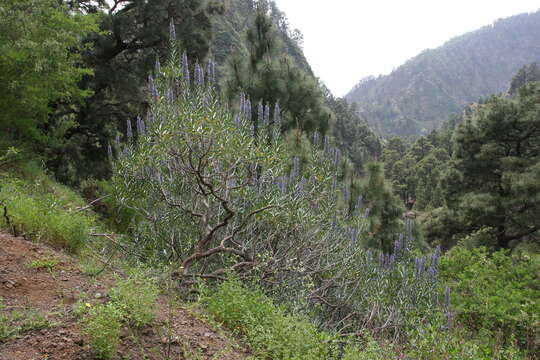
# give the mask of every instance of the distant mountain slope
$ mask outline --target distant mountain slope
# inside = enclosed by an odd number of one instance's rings
[[[513,76],[524,65],[540,60],[540,11],[529,14],[522,14],[496,21],[494,24],[452,39],[438,48],[425,51],[405,63],[388,75],[368,78],[361,81],[345,96],[347,100],[358,104],[359,112],[369,123],[383,134],[411,135],[420,134],[436,126],[469,103],[491,94],[507,91]]]

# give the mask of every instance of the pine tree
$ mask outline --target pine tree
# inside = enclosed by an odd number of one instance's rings
[[[518,96],[514,99],[496,96],[489,99],[485,105],[481,106],[457,128],[455,135],[455,151],[454,158],[444,177],[445,200],[450,211],[445,215],[454,219],[455,226],[448,229],[447,240],[454,230],[462,234],[478,233],[489,234],[488,239],[484,236],[482,241],[491,241],[488,245],[498,248],[508,248],[518,241],[539,241],[536,235],[540,228],[540,137],[540,83],[530,83],[521,88]]]
[[[231,103],[239,93],[243,93],[251,100],[253,116],[256,119],[258,103],[279,103],[283,117],[283,130],[295,128],[310,132],[316,130],[324,133],[328,130],[332,115],[330,110],[326,107],[321,89],[316,79],[312,76],[299,68],[291,58],[286,55],[279,55],[282,45],[278,38],[276,29],[271,19],[267,15],[264,4],[258,6],[254,22],[248,30],[246,35],[248,47],[248,55],[239,52],[228,58],[226,78],[223,85],[227,97]]]

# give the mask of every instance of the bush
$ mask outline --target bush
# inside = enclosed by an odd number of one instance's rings
[[[477,334],[483,335],[487,338],[497,339],[503,345],[507,345],[511,339],[515,339],[518,346],[536,354],[540,353],[540,279],[540,261],[538,257],[523,255],[516,257],[510,255],[508,251],[500,251],[489,255],[485,248],[479,248],[472,250],[468,250],[462,247],[456,247],[441,259],[441,277],[452,289],[451,303],[455,317],[458,323]]]
[[[254,355],[262,359],[296,359],[300,360],[319,359],[324,360],[336,358],[336,348],[333,344],[334,340],[330,335],[320,332],[308,321],[298,316],[286,315],[283,310],[275,305],[260,291],[248,289],[238,280],[232,279],[221,284],[206,300],[209,311],[216,321],[220,322],[236,333],[244,336],[249,344]]]
[[[156,301],[159,291],[158,287],[155,281],[142,271],[133,271],[128,278],[118,281],[115,287],[111,289],[110,294],[112,300],[121,311],[129,322],[137,327],[141,327],[153,320]]]
[[[398,359],[394,355],[392,349],[388,349],[382,346],[378,343],[371,337],[368,335],[364,345],[361,350],[356,346],[351,345],[346,348],[344,356],[342,360],[383,360]]]
[[[120,340],[122,312],[114,304],[110,303],[105,305],[100,304],[92,306],[83,319],[83,330],[98,359],[111,359],[114,354],[116,347]]]
[[[445,320],[438,323],[420,327],[410,333],[409,342],[407,345],[407,354],[409,359],[436,360],[444,359],[447,360],[519,360],[524,358],[521,352],[511,347],[504,349],[495,348],[492,339],[472,337],[470,333],[464,329],[456,328],[450,330],[446,327]]]

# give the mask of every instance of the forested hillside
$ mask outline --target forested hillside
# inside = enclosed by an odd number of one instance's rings
[[[346,100],[358,104],[359,112],[368,122],[383,135],[416,135],[425,133],[439,125],[453,113],[459,112],[469,103],[474,102],[483,97],[508,90],[512,78],[522,66],[540,60],[540,12],[519,15],[497,21],[480,29],[455,38],[438,48],[426,50],[394,70],[391,74],[362,80],[346,96]]]

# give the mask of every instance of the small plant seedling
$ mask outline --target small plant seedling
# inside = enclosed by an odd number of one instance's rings
[[[52,326],[53,324],[43,315],[33,310],[12,310],[10,311],[3,311],[0,315],[0,343],[14,337],[31,331],[44,329]],[[0,310],[5,310],[5,308],[0,307]]]
[[[52,272],[57,266],[60,262],[60,260],[52,255],[46,255],[39,258],[32,262],[29,266],[32,268],[37,269],[39,270],[44,269],[50,272]]]

